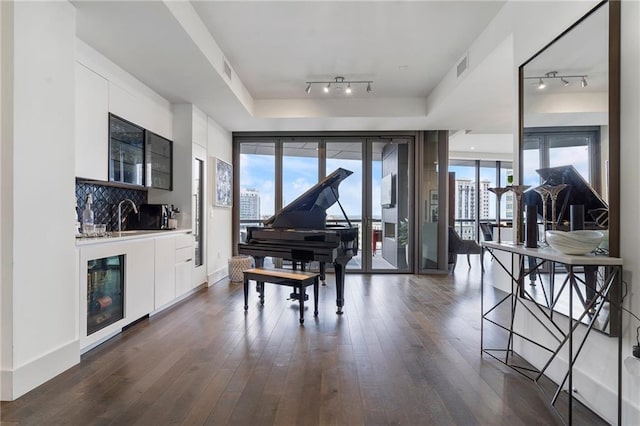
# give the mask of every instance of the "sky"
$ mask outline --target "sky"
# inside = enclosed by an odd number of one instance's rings
[[[274,214],[275,183],[275,164],[273,155],[241,154],[240,163],[240,183],[241,189],[254,189],[260,193],[260,214],[262,218],[266,218]],[[318,158],[283,156],[283,199],[285,206],[314,185],[318,180]],[[350,219],[360,219],[362,215],[363,186],[362,165],[362,160],[327,159],[327,175],[340,167],[352,171],[352,175],[345,179],[339,186],[339,201]],[[373,161],[372,217],[379,219],[381,215],[380,199],[381,161]],[[337,203],[327,211],[328,218],[334,216],[340,218],[344,217]]]

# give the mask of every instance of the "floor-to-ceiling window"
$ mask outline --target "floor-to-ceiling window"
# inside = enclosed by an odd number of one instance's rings
[[[494,226],[498,218],[497,212],[498,206],[497,199],[494,193],[488,190],[489,188],[508,185],[508,177],[513,175],[512,162],[481,160],[460,160],[450,159],[449,171],[455,173],[455,229],[463,239],[480,240],[482,235],[480,231],[480,223],[486,223]],[[511,193],[505,193],[500,201],[500,222],[512,221],[514,212],[514,201]]]
[[[276,213],[303,194],[321,179],[340,167],[354,172],[339,184],[339,201],[327,209],[327,224],[357,228],[359,251],[347,264],[347,270],[370,271],[409,271],[411,267],[407,259],[412,242],[409,210],[411,191],[411,152],[413,136],[339,136],[321,135],[316,137],[234,136],[237,155],[240,164],[238,181],[240,186],[239,225],[239,241],[244,241],[249,226],[261,226],[263,220]],[[391,203],[382,199],[392,193],[394,198]]]
[[[248,141],[239,146],[239,184],[240,188],[239,195],[239,241],[245,241],[247,234],[247,228],[262,226],[262,221],[274,215],[275,211],[276,165],[275,149],[276,145],[274,141]],[[271,259],[265,259],[265,265],[271,264]]]
[[[339,185],[339,198],[340,204],[336,203],[327,210],[327,222],[336,225],[358,227],[358,237],[360,249],[358,255],[351,259],[347,265],[348,270],[362,270],[362,261],[361,257],[363,241],[362,228],[363,216],[362,212],[363,200],[363,159],[364,141],[360,138],[351,139],[342,138],[325,141],[326,161],[326,176],[341,167],[354,173]]]
[[[543,182],[535,170],[566,165],[572,165],[583,178],[597,189],[599,189],[600,177],[600,149],[601,151],[600,129],[596,127],[578,127],[564,128],[531,128],[525,129],[524,138],[523,165],[523,176],[524,184],[537,186]]]

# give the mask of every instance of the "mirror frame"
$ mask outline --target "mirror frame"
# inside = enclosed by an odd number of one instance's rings
[[[544,52],[555,43],[605,4],[609,4],[609,39],[608,43],[609,81],[608,111],[609,129],[609,166],[608,170],[609,194],[608,204],[609,208],[609,257],[620,257],[620,4],[620,0],[604,0],[598,4],[577,21],[541,49],[519,67],[518,72],[518,167],[519,182],[523,182],[524,116],[524,67]],[[523,213],[520,209],[518,213],[522,225]]]

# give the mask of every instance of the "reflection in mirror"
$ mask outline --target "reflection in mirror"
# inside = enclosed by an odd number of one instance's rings
[[[533,187],[525,194],[524,205],[537,205],[540,236],[544,235],[543,222],[546,229],[571,230],[571,205],[575,211],[583,213],[584,221],[574,221],[575,226],[603,231],[605,238],[598,254],[609,254],[609,223],[618,216],[610,202],[612,197],[617,200],[617,179],[610,178],[610,163],[618,164],[618,159],[610,156],[618,152],[617,130],[612,132],[612,128],[618,120],[617,111],[610,111],[610,98],[618,99],[618,94],[611,91],[611,70],[617,70],[617,65],[611,68],[609,42],[610,4],[606,2],[600,5],[531,59],[520,68],[520,183]],[[568,293],[563,294],[561,288],[553,288],[553,265],[531,275],[541,285],[532,293],[540,296],[538,302],[568,316]],[[601,271],[585,269],[579,293],[575,296],[574,305],[585,309],[592,288],[597,288]],[[609,319],[609,306],[604,306],[595,327],[607,333],[613,333]],[[555,203],[549,198],[543,204],[540,188],[551,189],[561,184],[568,184],[559,194]],[[555,282],[562,282],[563,270],[556,270]],[[545,290],[555,302],[552,306],[543,296]],[[612,240],[617,244],[618,237],[612,234]],[[611,251],[617,253],[617,247]]]

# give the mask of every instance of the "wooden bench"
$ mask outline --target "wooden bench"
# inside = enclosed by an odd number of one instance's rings
[[[260,297],[260,305],[264,306],[264,283],[270,283],[294,287],[299,290],[300,325],[304,323],[304,310],[305,288],[312,284],[314,288],[314,317],[318,317],[318,306],[319,278],[320,274],[316,273],[265,268],[253,268],[244,271],[244,309],[248,311],[248,299],[249,281],[253,280],[257,282],[257,287]]]

